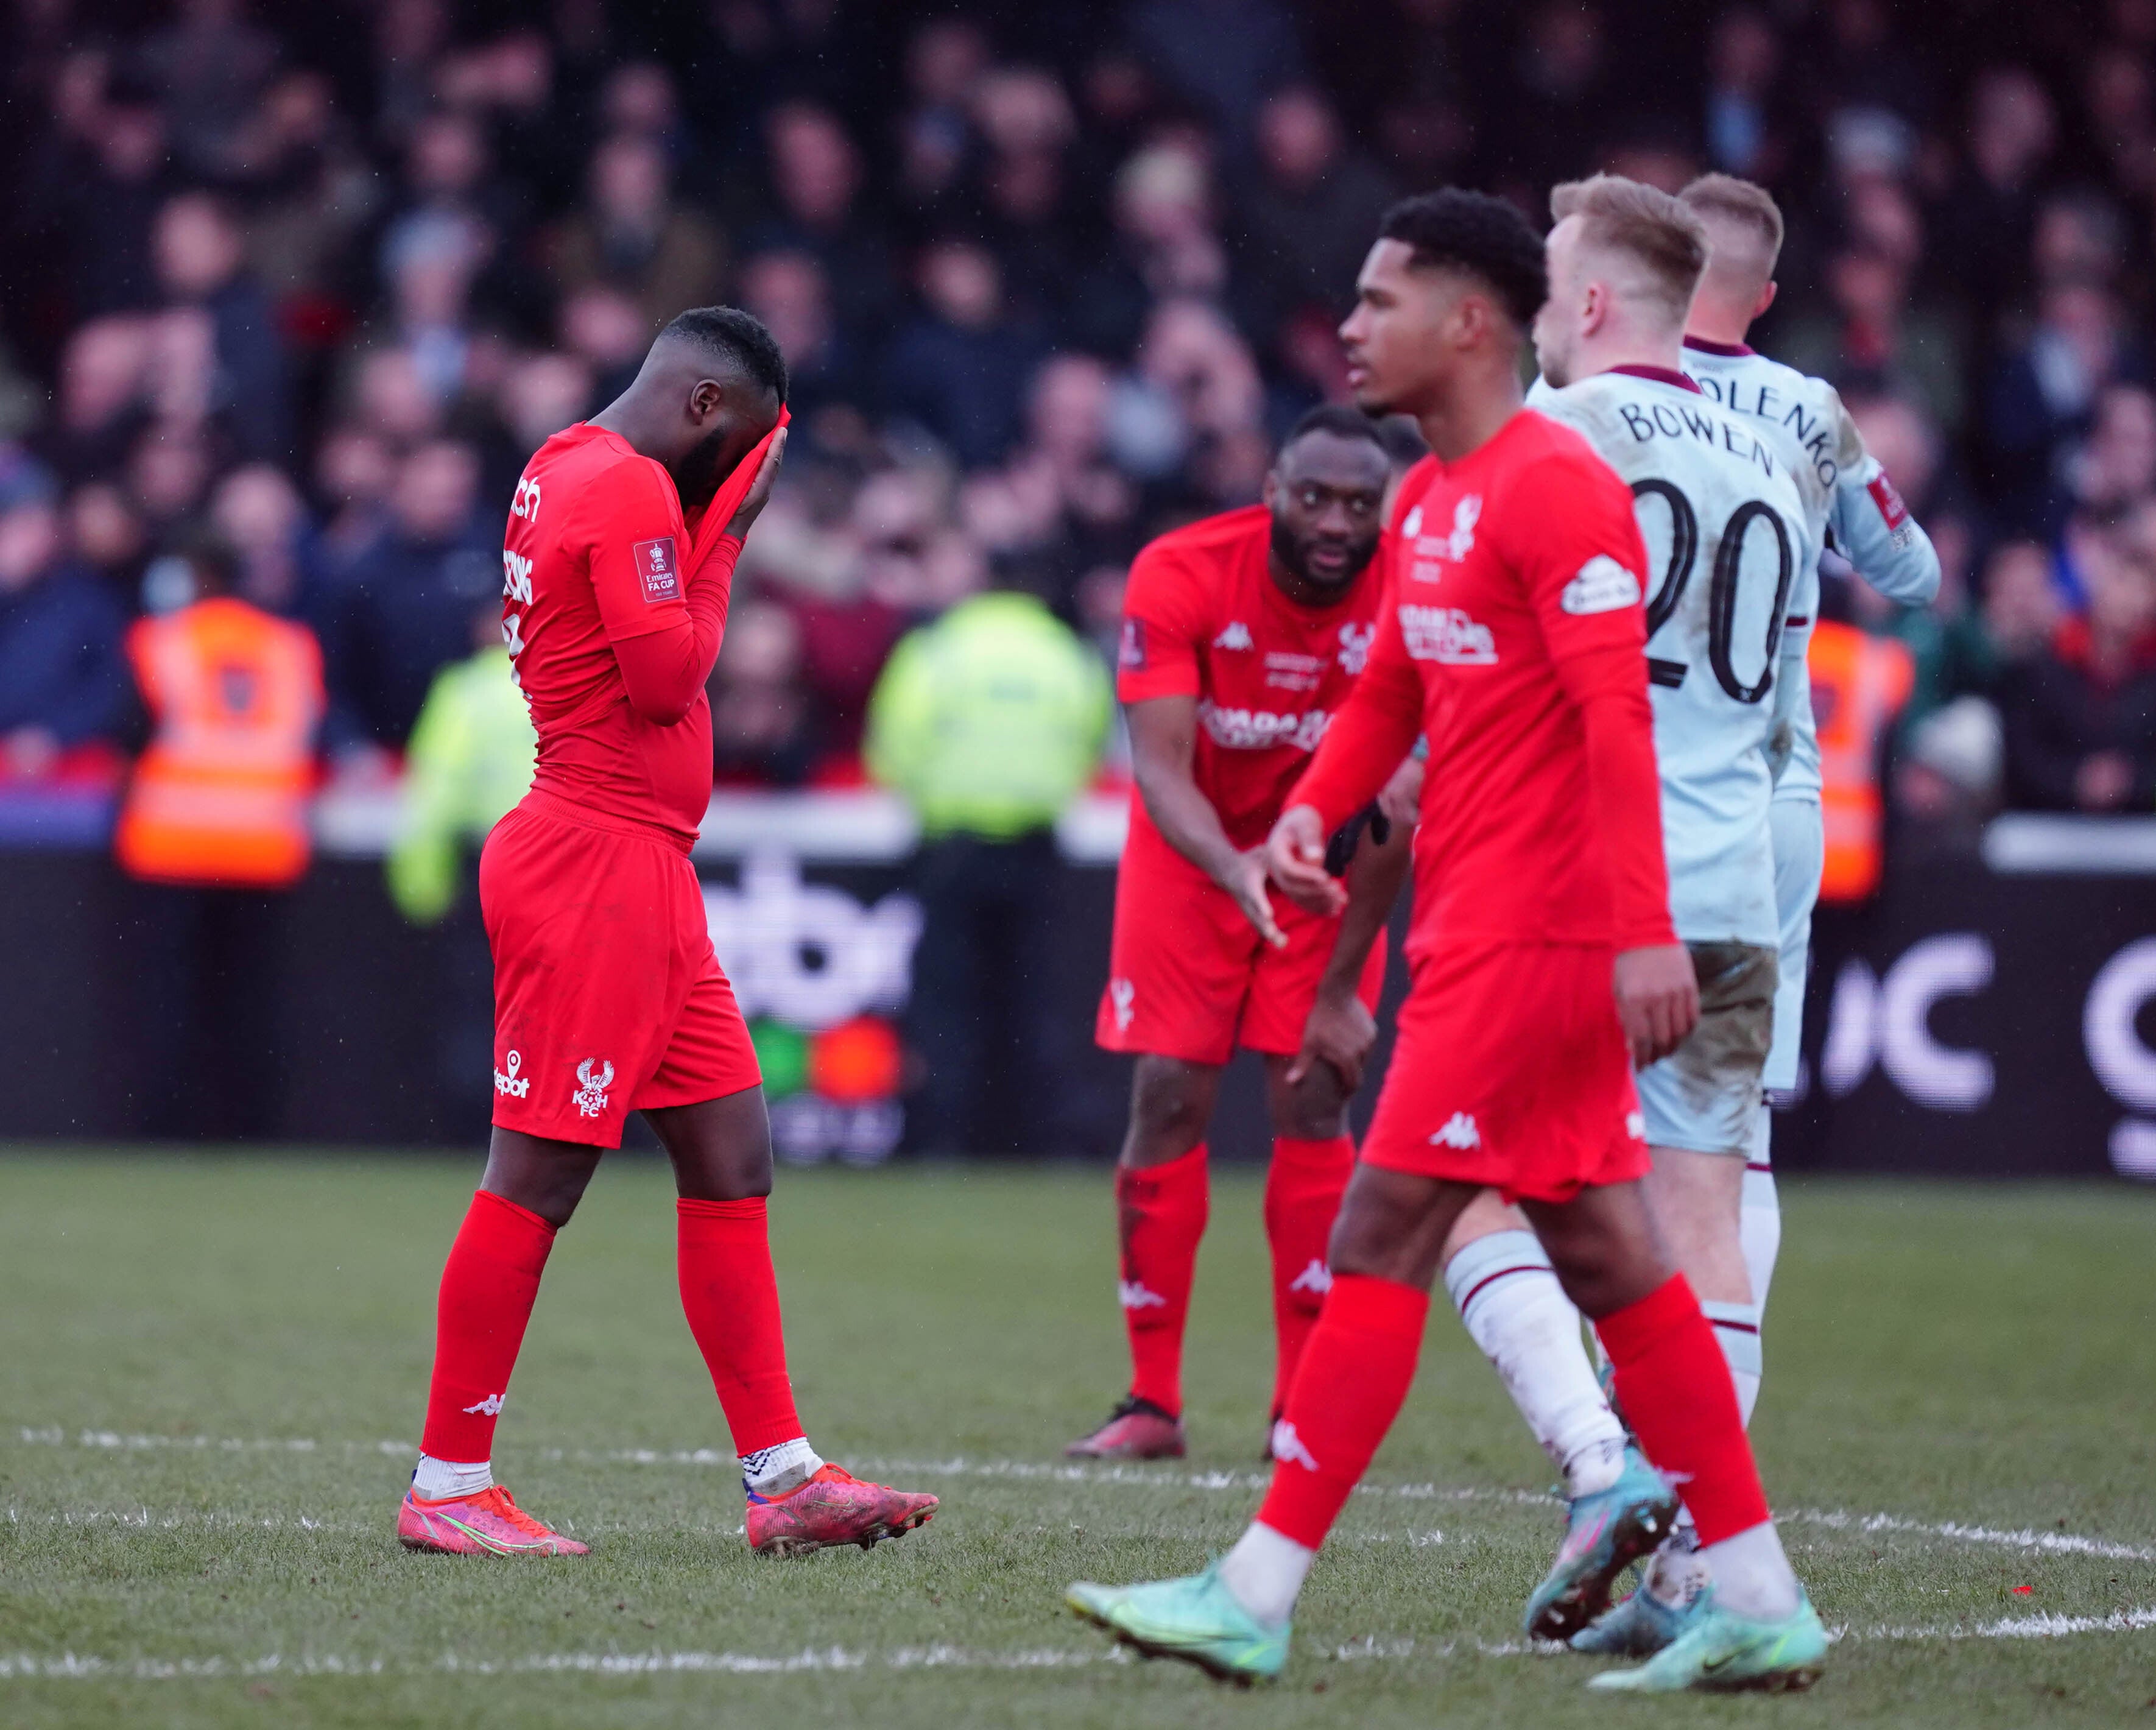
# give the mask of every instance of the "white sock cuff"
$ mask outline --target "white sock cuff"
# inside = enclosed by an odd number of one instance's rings
[[[1445,1268],[1444,1276],[1448,1292],[1463,1318],[1478,1294],[1496,1281],[1512,1275],[1539,1272],[1555,1279],[1551,1263],[1536,1236],[1530,1231],[1510,1229],[1489,1234],[1470,1242],[1456,1253]]]
[[[1747,1373],[1757,1378],[1762,1374],[1763,1360],[1760,1332],[1760,1309],[1758,1305],[1702,1301],[1701,1308],[1715,1331],[1715,1336],[1732,1371]]]
[[[493,1481],[490,1461],[456,1462],[439,1460],[421,1454],[412,1480],[412,1491],[423,1500],[434,1501],[473,1496],[491,1486]]]
[[[788,1490],[813,1476],[824,1464],[804,1437],[798,1437],[741,1457],[745,1486],[752,1492],[762,1494],[771,1489]]]

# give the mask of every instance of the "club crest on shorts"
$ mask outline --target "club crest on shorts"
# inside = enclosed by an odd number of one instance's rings
[[[530,1075],[520,1075],[521,1054],[514,1049],[506,1054],[503,1067],[494,1071],[494,1086],[497,1094],[521,1099],[528,1096],[531,1082]]]
[[[608,1102],[608,1089],[614,1081],[615,1070],[610,1060],[587,1059],[578,1064],[576,1072],[578,1086],[572,1093],[572,1100],[583,1117],[596,1118],[604,1111]]]

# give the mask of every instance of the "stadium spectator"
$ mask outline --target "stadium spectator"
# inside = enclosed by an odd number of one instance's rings
[[[839,320],[850,330],[871,339],[882,337],[891,323],[899,297],[885,237],[856,206],[864,174],[855,143],[834,114],[811,102],[791,102],[775,109],[764,124],[773,209],[746,238],[751,250],[787,249],[808,252],[821,264],[836,299]]]
[[[2086,612],[2059,624],[2046,647],[2009,667],[1999,683],[1999,700],[2005,726],[2006,790],[2009,803],[2020,809],[2088,812],[2148,811],[2156,803],[2156,503],[2146,503],[2094,541],[2079,570],[2088,596]]]
[[[151,88],[130,73],[115,72],[108,55],[90,50],[70,58],[55,80],[54,126],[28,185],[23,221],[31,234],[58,241],[69,302],[79,317],[148,310],[158,300],[151,231],[172,187],[167,121]]]
[[[287,462],[294,456],[287,359],[268,297],[245,269],[244,234],[234,215],[221,201],[205,193],[189,192],[172,199],[158,213],[153,238],[157,280],[171,308],[207,315],[215,380],[205,408],[216,417],[224,437],[241,458]]]
[[[280,468],[259,463],[231,472],[218,485],[209,501],[209,524],[233,550],[240,567],[235,590],[239,598],[266,610],[289,615],[300,606],[303,576],[302,552],[308,527],[305,507],[295,487]]]
[[[803,630],[794,612],[774,601],[753,598],[732,608],[719,659],[708,687],[712,711],[716,779],[721,786],[745,783],[783,788],[798,787],[809,780],[823,752],[814,703],[803,676]]]
[[[44,477],[21,470],[7,477],[0,503],[0,776],[39,776],[50,770],[65,752],[94,740],[116,737],[127,687],[119,647],[125,618],[107,588],[66,555],[61,521]]]
[[[1312,305],[1337,313],[1344,285],[1352,284],[1394,188],[1382,170],[1350,148],[1333,106],[1314,89],[1297,85],[1267,99],[1257,115],[1256,170],[1242,195],[1237,264],[1241,293],[1255,300],[1259,329],[1277,329],[1285,318]]]
[[[1019,436],[1024,382],[1045,347],[1041,334],[1019,323],[1005,305],[1001,274],[993,256],[980,245],[956,239],[932,243],[920,257],[917,278],[922,312],[896,336],[886,364],[885,393],[893,410],[916,418],[968,467],[986,465],[1004,456]]]
[[[916,1150],[940,1157],[1015,1148],[1037,1152],[1065,1147],[1070,1131],[1063,1106],[1071,1053],[1055,1004],[1060,891],[1053,826],[1096,766],[1111,715],[1109,682],[1099,659],[1032,595],[1009,587],[968,600],[901,642],[873,695],[865,749],[870,774],[905,798],[921,823],[921,841],[911,872],[924,916],[908,1009],[907,1039],[920,1066],[908,1136]]]
[[[570,291],[596,281],[611,285],[635,300],[652,334],[683,307],[714,301],[726,264],[723,239],[713,223],[674,200],[665,149],[654,137],[625,132],[605,141],[592,156],[585,207],[558,226],[548,251],[557,289]]]
[[[834,317],[829,285],[820,262],[808,252],[782,249],[760,253],[745,261],[739,277],[739,304],[763,321],[788,358],[788,406],[797,419],[809,420],[821,409],[839,403],[866,407],[873,399],[866,386],[860,355]]]
[[[441,439],[424,445],[403,459],[388,499],[388,530],[350,562],[337,586],[321,603],[323,642],[331,702],[330,742],[336,747],[368,744],[391,750],[403,744],[437,671],[468,654],[473,608],[500,593],[499,527],[476,514],[479,463],[469,444]]]

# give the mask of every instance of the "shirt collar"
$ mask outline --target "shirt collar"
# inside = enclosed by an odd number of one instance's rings
[[[1650,365],[1626,363],[1607,368],[1608,372],[1638,377],[1678,388],[1696,394],[1704,394],[1698,384],[1679,370]]]
[[[1746,357],[1753,356],[1756,352],[1744,343],[1726,343],[1688,335],[1684,339],[1684,347],[1707,354],[1724,357]]]

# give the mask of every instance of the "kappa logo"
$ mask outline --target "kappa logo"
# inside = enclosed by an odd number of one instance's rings
[[[1299,1436],[1293,1424],[1283,1419],[1276,1422],[1270,1435],[1270,1451],[1273,1460],[1279,1463],[1295,1463],[1312,1472],[1319,1471],[1318,1463]]]
[[[1321,1297],[1330,1290],[1334,1282],[1329,1269],[1322,1259],[1313,1258],[1290,1284],[1288,1289],[1291,1291],[1306,1291]]]
[[[1225,626],[1213,640],[1213,646],[1219,649],[1248,651],[1255,646],[1247,624],[1237,619]]]
[[[1134,1017],[1135,985],[1129,978],[1111,978],[1108,988],[1113,1017],[1118,1033],[1127,1031]]]
[[[504,1060],[505,1069],[495,1070],[494,1086],[497,1094],[521,1099],[528,1096],[531,1078],[519,1074],[521,1060],[520,1053],[513,1050],[506,1053]]]
[[[680,592],[678,580],[674,537],[670,536],[634,543],[631,551],[641,582],[644,598],[647,604],[679,599]]]
[[[503,1408],[505,1396],[500,1393],[489,1395],[476,1404],[462,1409],[465,1414],[497,1417]]]
[[[1340,645],[1337,657],[1342,670],[1351,675],[1359,675],[1364,668],[1377,632],[1375,624],[1358,624],[1351,622],[1342,625],[1338,633]]]
[[[1423,507],[1419,504],[1413,507],[1402,524],[1400,531],[1403,536],[1411,539],[1419,535],[1423,521]]]
[[[1168,1307],[1168,1298],[1150,1290],[1139,1281],[1122,1281],[1118,1283],[1119,1303],[1127,1311],[1141,1311],[1152,1307]]]
[[[1492,631],[1461,609],[1404,604],[1398,609],[1405,644],[1411,658],[1454,665],[1494,665],[1499,661]]]
[[[1636,576],[1609,555],[1597,555],[1585,563],[1560,593],[1559,604],[1567,613],[1584,616],[1621,610],[1639,604],[1642,592]]]
[[[1643,1111],[1637,1110],[1627,1111],[1625,1122],[1625,1132],[1630,1139],[1644,1141],[1646,1136],[1645,1122]]]
[[[572,1098],[582,1116],[596,1118],[604,1111],[608,1103],[608,1089],[614,1081],[615,1070],[610,1060],[587,1059],[579,1063],[575,1073],[579,1086],[572,1091]]]
[[[1471,1114],[1455,1111],[1442,1128],[1429,1136],[1430,1145],[1447,1147],[1461,1151],[1476,1149],[1481,1146],[1481,1138],[1477,1124]]]

